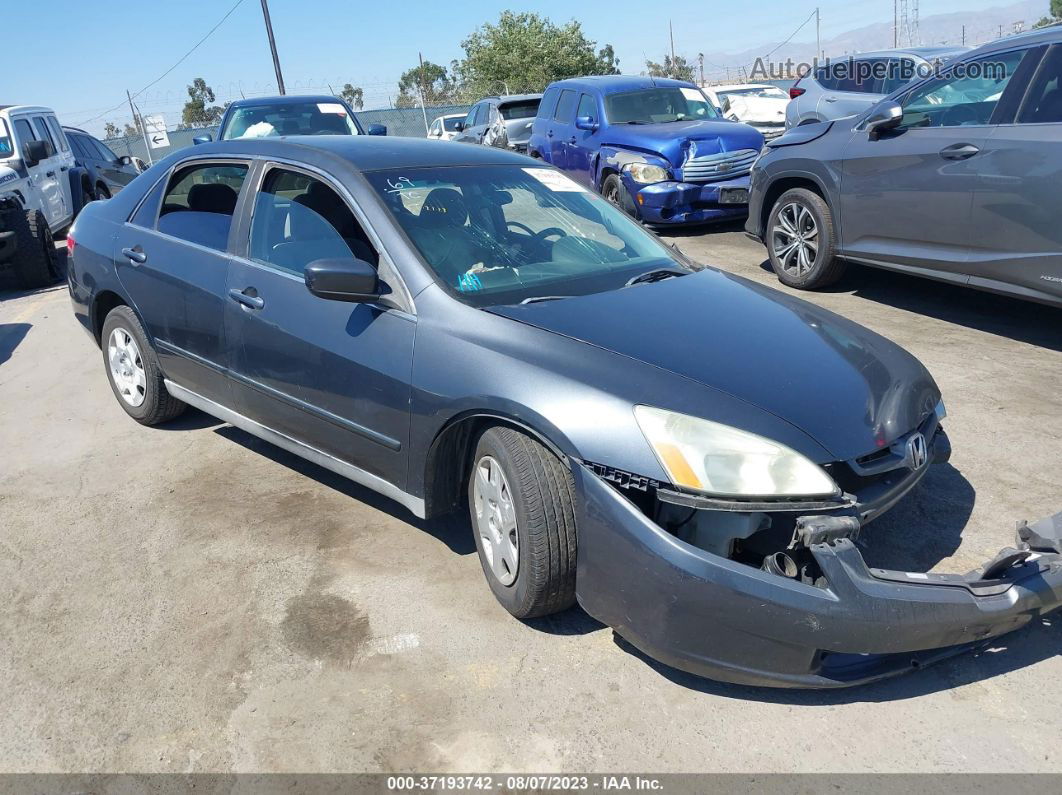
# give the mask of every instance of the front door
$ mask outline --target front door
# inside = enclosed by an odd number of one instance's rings
[[[552,118],[547,126],[547,135],[549,143],[549,161],[553,166],[562,170],[567,170],[569,166],[568,154],[569,148],[574,142],[574,119],[577,106],[578,92],[570,89],[562,89]]]
[[[232,373],[238,411],[261,424],[404,488],[409,427],[410,375],[416,322],[412,314],[380,305],[325,300],[310,293],[304,282],[304,267],[316,259],[356,257],[377,265],[380,257],[350,207],[334,188],[311,174],[290,167],[272,166],[265,173],[255,201],[245,256],[235,258],[229,281],[226,325],[234,350]]]
[[[1014,118],[1000,120],[987,140],[973,201],[973,252],[969,266],[972,284],[990,286],[989,282],[1000,282],[1062,299],[1062,225],[1059,221],[1061,206],[1059,188],[1062,183],[1062,46],[1056,44],[1047,51]]]
[[[231,397],[224,371],[229,367],[229,353],[223,327],[226,307],[229,263],[228,242],[238,199],[249,168],[246,163],[212,162],[179,167],[151,193],[132,220],[123,225],[116,238],[114,256],[119,277],[154,342],[164,374],[179,385],[222,405],[231,405]]]
[[[566,170],[575,181],[595,190],[599,187],[594,184],[594,177],[591,167],[591,157],[598,149],[596,141],[593,140],[597,134],[597,130],[584,130],[572,125],[566,156]],[[596,100],[589,94],[581,93],[575,119],[588,117],[594,122],[600,125],[601,117]]]
[[[40,208],[49,226],[53,231],[62,226],[69,214],[60,182],[59,159],[53,150],[52,155],[32,165],[26,164],[29,185],[40,195]],[[21,116],[14,119],[15,137],[18,142],[20,156],[26,142],[38,140],[50,143],[49,137],[44,129],[38,130],[29,116]],[[37,117],[41,122],[43,128],[43,117]],[[38,203],[31,201],[31,207]]]
[[[901,103],[904,111],[901,126],[875,137],[857,127],[844,150],[841,166],[840,227],[843,254],[854,258],[954,272],[964,281],[972,241],[971,209],[973,194],[983,162],[982,150],[992,129],[990,122],[1024,53],[1020,52],[988,56],[982,61],[964,62],[944,75],[919,84]]]

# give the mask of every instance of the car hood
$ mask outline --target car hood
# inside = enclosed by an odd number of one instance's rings
[[[691,120],[666,123],[638,125],[611,125],[602,134],[601,145],[652,152],[658,154],[675,167],[682,166],[691,142],[695,143],[697,154],[701,155],[748,149],[761,150],[763,143],[762,134],[745,124],[728,120],[700,121]]]
[[[732,97],[730,101],[728,113],[732,113],[737,120],[751,124],[762,123],[783,122],[785,118],[785,110],[788,100],[782,98],[760,97]]]
[[[738,398],[791,423],[820,444],[837,460],[848,460],[876,451],[918,426],[940,401],[939,389],[923,365],[904,349],[866,328],[802,300],[711,268],[691,275],[597,294],[523,305],[492,307],[493,313],[603,348],[669,371]]]

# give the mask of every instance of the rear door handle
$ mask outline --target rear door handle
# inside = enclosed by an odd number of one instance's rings
[[[980,152],[979,147],[969,143],[964,144],[955,144],[941,150],[940,154],[943,158],[951,160],[961,160],[969,158]]]
[[[251,309],[259,310],[264,307],[264,300],[256,294],[249,294],[248,291],[256,292],[253,287],[248,287],[243,291],[235,289],[230,289],[229,294],[230,298]]]
[[[571,144],[576,144],[578,139],[574,136],[573,136],[567,141]]]
[[[833,103],[837,101],[837,97],[826,96],[825,98],[824,96],[824,101],[829,103]]]
[[[548,130],[546,134],[548,138],[549,137],[553,137],[554,135],[553,131],[552,130]]]
[[[122,249],[122,254],[130,260],[134,265],[142,264],[147,261],[147,256],[139,245],[131,248],[127,247]]]

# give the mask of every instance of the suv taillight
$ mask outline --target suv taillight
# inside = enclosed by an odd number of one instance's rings
[[[806,89],[800,88],[798,87],[799,81],[791,87],[790,87],[788,91],[790,99],[795,99],[802,95],[802,94],[806,93]]]
[[[72,234],[68,233],[66,239],[67,256],[70,257],[73,255],[76,243],[75,239]]]

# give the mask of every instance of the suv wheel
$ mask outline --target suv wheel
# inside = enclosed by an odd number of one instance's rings
[[[111,311],[104,322],[101,338],[103,358],[110,385],[122,408],[136,421],[151,426],[172,419],[184,411],[187,405],[171,396],[166,389],[157,358],[135,313],[127,306],[121,305]]]
[[[834,283],[844,274],[845,262],[836,255],[835,231],[829,207],[819,195],[807,189],[797,188],[785,192],[776,201],[768,220],[766,240],[771,264],[779,280],[786,285],[800,289],[814,289]]]
[[[640,220],[634,202],[626,188],[623,184],[618,174],[609,174],[602,184],[601,195],[610,203],[636,220]]]
[[[571,474],[560,460],[530,436],[507,427],[495,426],[483,433],[478,442],[468,480],[468,500],[479,558],[490,588],[500,603],[517,619],[541,616],[568,609],[575,601],[576,552],[577,543]]]
[[[109,191],[106,186],[101,183],[96,186],[96,200],[105,200],[111,198],[111,195]]]
[[[15,259],[19,284],[26,289],[31,289],[47,286],[59,277],[59,266],[53,236],[43,215],[39,210],[29,210],[24,213],[15,211],[11,215],[11,221],[16,235],[17,245]]]

